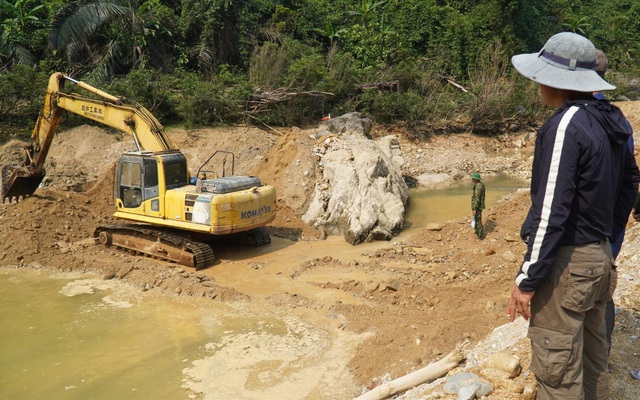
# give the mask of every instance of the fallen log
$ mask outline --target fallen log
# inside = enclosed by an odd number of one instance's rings
[[[468,90],[463,86],[457,83],[448,77],[442,76],[441,78],[451,85],[464,92],[464,93],[468,93]]]
[[[426,366],[421,369],[383,384],[358,397],[353,400],[379,400],[387,398],[400,392],[405,391],[421,384],[429,382],[446,375],[449,371],[457,366],[460,362],[464,361],[466,357],[463,350],[470,342],[467,340],[456,346],[456,349],[440,360]]]
[[[283,133],[270,126],[258,118],[249,114],[250,113],[241,113],[244,115],[255,120],[256,121],[262,124],[269,129],[281,136],[283,135]]]
[[[285,88],[281,88],[270,91],[261,91],[259,90],[253,93],[245,105],[247,109],[245,115],[257,113],[267,110],[271,105],[287,101],[297,97],[307,96],[314,97],[325,97],[334,96],[333,93],[314,90],[309,91],[297,92],[290,91]]]

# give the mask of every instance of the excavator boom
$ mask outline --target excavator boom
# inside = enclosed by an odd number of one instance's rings
[[[150,112],[136,102],[111,95],[80,81],[75,80],[61,73],[55,73],[50,76],[44,103],[31,136],[32,142],[24,148],[24,159],[18,164],[9,164],[2,167],[2,180],[0,188],[3,203],[7,200],[12,201],[32,195],[38,187],[45,175],[44,164],[64,111],[68,111],[93,120],[132,135],[139,150],[159,152],[175,152],[180,151],[165,133],[164,128]],[[79,87],[100,97],[100,99],[89,98],[76,94],[64,92],[64,86],[67,81],[75,84]]]

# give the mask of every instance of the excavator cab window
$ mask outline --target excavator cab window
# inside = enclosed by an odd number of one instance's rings
[[[165,182],[167,189],[171,189],[188,185],[188,176],[186,160],[184,157],[173,157],[175,158],[170,160],[166,159],[164,160]]]
[[[157,161],[154,159],[144,159],[144,165],[145,169],[144,178],[145,188],[150,188],[158,186],[158,174]]]
[[[121,165],[119,180],[120,180],[120,191],[119,195],[123,202],[124,207],[131,208],[139,207],[142,202],[142,169],[140,163],[128,162],[122,162]]]
[[[144,201],[151,199],[157,198],[159,195],[159,189],[158,166],[157,162],[155,158],[144,158]],[[154,211],[159,211],[159,203],[157,199],[151,202],[151,209]]]

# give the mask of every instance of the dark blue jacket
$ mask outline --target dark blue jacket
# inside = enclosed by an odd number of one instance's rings
[[[614,226],[613,234],[610,238],[613,257],[616,258],[620,251],[624,240],[627,218],[624,217],[632,211],[626,208],[630,200],[628,198],[627,201],[618,201],[616,204],[617,207],[614,211],[614,221],[624,220],[624,224],[621,226]],[[635,199],[638,193],[634,188],[627,187],[623,187],[619,196],[628,196]],[[634,144],[633,135],[630,135],[628,142],[627,141],[631,153],[634,153]],[[597,92],[592,95],[599,100],[606,100],[606,96],[601,92]],[[630,129],[632,128],[628,120],[626,122]]]
[[[632,131],[621,111],[607,101],[594,99],[567,102],[541,127],[536,138],[531,184],[531,206],[521,230],[522,239],[528,244],[524,261],[516,278],[516,283],[522,291],[535,290],[543,283],[549,272],[559,246],[578,245],[596,242],[610,237],[627,223],[634,198],[623,193],[637,193],[640,176],[634,157],[627,144]]]

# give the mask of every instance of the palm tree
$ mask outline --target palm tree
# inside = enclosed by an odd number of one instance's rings
[[[59,51],[69,65],[71,70],[76,69],[85,69],[89,67],[98,67],[99,75],[109,75],[118,61],[116,54],[118,43],[119,35],[113,36],[105,42],[98,34],[101,28],[107,27],[112,22],[118,19],[125,20],[126,16],[130,14],[130,9],[109,0],[101,0],[90,2],[74,1],[63,5],[61,9],[55,15],[49,41],[55,52]]]
[[[354,10],[349,12],[349,14],[359,16],[361,20],[362,25],[365,29],[368,29],[368,23],[370,17],[376,9],[383,7],[387,4],[388,0],[361,0],[359,7]]]
[[[62,53],[70,67],[90,71],[99,77],[109,76],[115,72],[126,72],[146,63],[150,59],[149,54],[153,52],[158,63],[164,62],[167,57],[160,56],[172,43],[160,41],[160,35],[173,36],[169,31],[172,21],[173,11],[153,0],[134,1],[120,0],[79,0],[64,4],[55,16],[49,41],[54,50]],[[153,46],[163,42],[164,48],[151,50]],[[162,23],[158,22],[161,14],[163,19]]]
[[[317,28],[313,30],[324,37],[329,38],[329,49],[333,48],[336,40],[341,36],[341,34],[348,30],[344,28],[336,29],[330,21],[327,21],[325,25],[324,29],[319,29]]]

